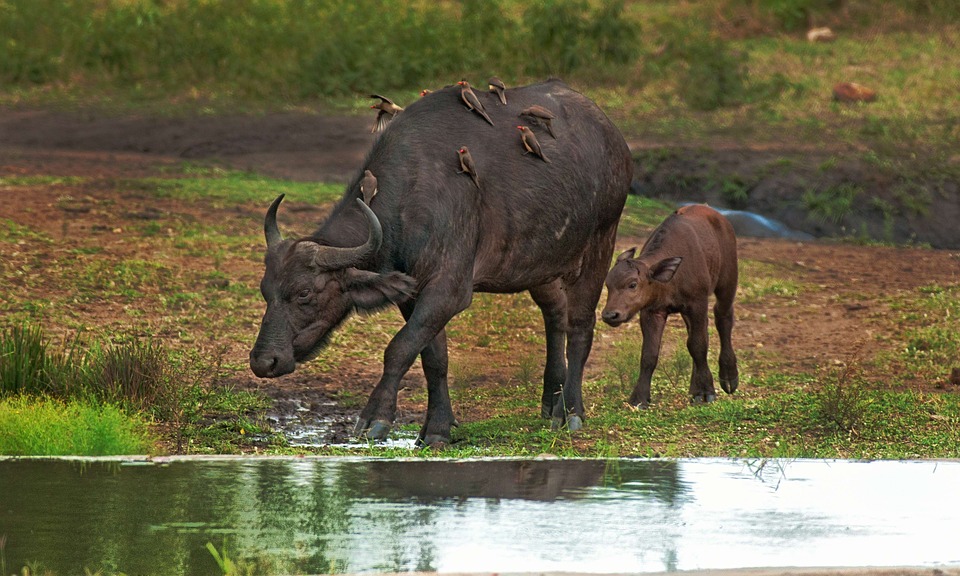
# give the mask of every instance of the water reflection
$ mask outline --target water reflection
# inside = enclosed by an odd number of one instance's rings
[[[960,462],[775,462],[762,466],[726,460],[656,461],[541,460],[408,461],[317,459],[237,459],[170,461],[145,465],[120,462],[0,459],[0,536],[7,535],[5,557],[9,573],[32,561],[61,575],[100,570],[140,574],[216,574],[216,563],[204,546],[208,542],[258,566],[258,573],[325,573],[349,571],[547,571],[626,572],[762,566],[808,566],[960,564],[960,552],[951,538],[960,515],[960,503],[951,495],[960,481]]]

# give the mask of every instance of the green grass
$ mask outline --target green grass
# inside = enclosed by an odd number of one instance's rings
[[[515,86],[557,74],[596,99],[626,132],[668,142],[725,138],[779,141],[784,134],[813,143],[869,144],[886,157],[894,150],[945,147],[958,137],[954,114],[955,86],[960,84],[960,55],[950,40],[960,28],[960,7],[946,0],[937,2],[851,0],[838,9],[835,2],[713,0],[702,2],[626,2],[614,0],[555,0],[534,4],[511,0],[470,0],[453,4],[407,0],[386,11],[375,0],[282,2],[278,0],[240,0],[228,4],[179,0],[159,4],[145,0],[81,0],[64,4],[9,0],[2,5],[0,59],[0,104],[98,105],[178,114],[287,109],[314,110],[319,99],[325,108],[367,113],[367,94],[386,91],[402,104],[415,99],[420,88],[442,86],[467,76],[478,86],[493,73]],[[832,85],[840,80],[859,81],[876,89],[881,97],[869,106],[838,105],[829,98]],[[839,37],[832,43],[808,43],[802,33],[808,19],[835,27]]]
[[[955,432],[960,414],[957,394],[920,392],[910,381],[946,382],[950,367],[960,365],[956,323],[960,313],[958,285],[930,285],[913,291],[893,293],[870,308],[894,314],[901,331],[876,333],[889,352],[858,360],[863,369],[844,374],[829,366],[807,372],[784,373],[768,355],[740,349],[742,383],[736,395],[707,406],[690,407],[686,397],[690,368],[682,322],[669,323],[659,366],[654,375],[652,409],[641,412],[624,406],[639,367],[640,337],[635,323],[615,330],[600,323],[596,338],[615,342],[604,355],[594,351],[584,388],[588,417],[584,431],[574,435],[554,430],[539,417],[543,343],[540,312],[528,295],[481,295],[448,325],[451,397],[463,424],[454,431],[454,444],[442,452],[358,444],[309,450],[291,448],[262,421],[270,402],[261,394],[234,388],[229,382],[249,378],[245,359],[264,308],[256,287],[262,270],[264,189],[288,193],[295,201],[328,206],[340,196],[343,187],[290,183],[245,173],[185,166],[173,169],[167,178],[132,179],[98,184],[142,195],[212,206],[213,215],[200,221],[163,215],[153,227],[124,229],[123,242],[135,247],[136,257],[119,257],[102,235],[82,236],[69,246],[32,240],[47,237],[30,218],[0,227],[0,240],[16,244],[0,260],[0,276],[18,286],[0,305],[0,332],[24,325],[44,327],[40,336],[11,356],[35,364],[17,369],[25,378],[11,377],[4,406],[29,401],[22,389],[24,380],[42,384],[37,393],[62,395],[53,405],[89,402],[90,393],[70,395],[59,385],[28,375],[42,373],[54,357],[64,374],[110,372],[126,383],[91,405],[116,406],[153,427],[162,440],[156,451],[191,453],[245,452],[345,454],[375,456],[459,457],[505,455],[638,456],[861,457],[869,458],[958,457],[960,450]],[[385,347],[402,324],[400,313],[393,309],[347,320],[318,358],[298,369],[301,378],[336,375],[345,364],[380,367]],[[804,282],[793,266],[742,259],[739,305],[774,300],[788,306],[824,289]],[[621,226],[620,235],[645,235],[673,209],[665,204],[630,196]],[[159,357],[163,369],[153,370],[171,393],[145,404],[124,399],[148,395],[120,391],[144,388],[138,376]],[[343,406],[359,409],[366,401],[366,393],[351,391],[336,396]],[[506,364],[502,381],[490,380],[490,356]],[[311,227],[314,216],[290,212],[295,228]],[[415,384],[405,398],[424,401],[424,385]],[[9,352],[13,337],[0,339],[0,353]],[[419,428],[415,423],[398,431],[408,437]],[[90,183],[60,183],[68,192]],[[716,367],[716,346],[711,343],[711,367]],[[481,408],[490,417],[474,418]]]
[[[129,413],[113,405],[76,400],[65,401],[49,398],[25,396],[17,396],[9,398],[0,398],[0,454],[20,456],[83,455],[96,456],[138,454],[153,452],[153,439],[143,418]]]

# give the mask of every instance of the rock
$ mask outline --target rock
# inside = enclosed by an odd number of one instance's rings
[[[807,38],[809,42],[833,42],[836,38],[835,33],[828,27],[811,28],[807,33]]]
[[[850,82],[842,82],[836,84],[833,88],[833,99],[842,102],[872,102],[876,100],[877,96],[876,91],[856,83]]]

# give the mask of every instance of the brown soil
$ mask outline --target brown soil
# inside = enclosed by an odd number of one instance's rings
[[[296,180],[346,181],[359,166],[371,142],[371,118],[335,117],[299,114],[279,114],[250,117],[150,118],[27,110],[0,110],[0,175],[88,176],[103,179],[169,174],[168,168],[185,160],[223,165]],[[777,295],[739,304],[734,343],[754,368],[792,373],[871,358],[876,352],[901,348],[903,327],[891,309],[889,297],[935,283],[960,283],[960,254],[955,251],[740,238],[740,257],[772,266],[786,277],[819,288],[805,291],[799,300]],[[246,227],[262,218],[262,207],[224,207],[209,203],[189,203],[118,191],[116,186],[93,184],[85,196],[64,204],[56,185],[31,187],[29,194],[1,191],[0,218],[43,228],[57,238],[64,232],[63,210],[70,211],[70,230],[96,235],[118,258],[145,248],[121,223],[163,214],[196,220],[213,219]],[[379,364],[359,361],[342,365],[337,374],[294,374],[279,380],[260,381],[247,372],[229,377],[234,385],[259,389],[278,400],[277,412],[292,416],[302,402],[310,417],[337,416],[332,440],[344,438],[357,408],[356,397],[364,398],[380,376]],[[469,361],[473,354],[482,374],[471,380],[471,385],[498,385],[516,372],[516,359],[491,363],[488,350],[458,350],[451,352]],[[106,306],[86,311],[85,321],[107,326],[124,326],[127,316],[121,308]],[[419,384],[401,392],[401,422],[420,421],[424,405],[411,399],[409,389],[423,389]],[[320,210],[307,208],[288,211],[289,225],[305,231],[323,216]],[[236,269],[223,270],[233,278],[255,285],[260,273],[259,266],[244,260]],[[593,351],[594,357],[608,351],[619,332],[601,328]],[[230,343],[224,351],[231,362],[243,363],[249,349],[242,343]],[[946,367],[944,381],[912,383],[918,389],[931,390],[949,387],[950,367]],[[641,244],[642,237],[620,237],[619,249]],[[106,202],[112,205],[109,215],[96,208]],[[354,397],[348,409],[335,400]],[[259,313],[262,303],[254,300],[249,305]],[[422,378],[414,368],[407,380]],[[461,417],[476,419],[487,415],[475,413]],[[876,380],[883,380],[883,374],[866,374]]]

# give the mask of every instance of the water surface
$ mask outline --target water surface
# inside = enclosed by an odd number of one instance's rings
[[[7,536],[4,557],[8,572],[18,572],[23,565],[37,563],[61,576],[99,570],[141,574],[214,574],[218,569],[206,543],[259,567],[258,573],[310,573],[395,571],[486,572],[554,571],[623,572],[789,566],[959,566],[958,526],[960,522],[960,462],[735,461],[725,460],[521,460],[449,461],[281,458],[265,459],[223,458],[143,461],[0,459],[0,538]]]

